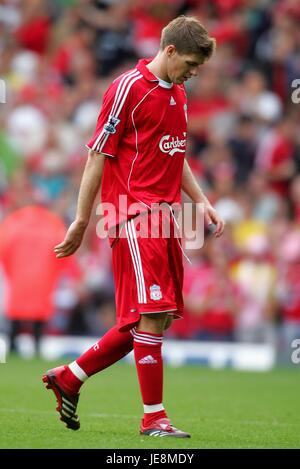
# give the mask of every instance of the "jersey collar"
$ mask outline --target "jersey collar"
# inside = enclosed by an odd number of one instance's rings
[[[145,66],[153,60],[152,58],[149,59],[140,59],[138,63],[136,68],[144,77],[146,79],[149,81],[153,82],[157,82],[159,81],[157,77],[149,71],[149,69]]]
[[[153,59],[151,58],[149,59],[140,59],[136,67],[139,72],[143,75],[145,79],[151,82],[157,82],[161,85],[160,86],[167,89],[171,89],[173,87],[173,83],[172,82],[171,86],[166,86],[167,83],[163,80],[160,79],[156,76],[147,68],[147,64],[151,62]]]

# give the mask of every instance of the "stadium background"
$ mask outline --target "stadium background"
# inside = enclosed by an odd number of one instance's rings
[[[227,224],[224,235],[217,241],[208,233],[202,250],[188,252],[193,265],[185,264],[185,287],[186,320],[176,322],[166,335],[176,347],[170,351],[170,361],[180,364],[189,344],[207,344],[203,353],[190,354],[190,361],[221,367],[232,364],[232,345],[251,347],[234,349],[238,356],[245,352],[254,369],[260,369],[260,360],[266,360],[265,369],[285,365],[299,371],[299,364],[292,362],[292,341],[300,338],[300,112],[294,80],[300,79],[300,3],[296,0],[216,0],[212,3],[204,0],[81,0],[1,0],[0,5],[0,77],[6,86],[6,102],[0,105],[0,256],[4,265],[11,256],[3,247],[8,236],[3,228],[6,217],[18,209],[33,204],[50,209],[68,226],[74,217],[79,185],[87,153],[84,146],[93,133],[103,94],[112,79],[134,64],[139,57],[154,55],[158,47],[161,28],[180,13],[198,16],[217,42],[217,55],[202,68],[198,77],[188,82],[188,159],[202,187]],[[64,267],[54,290],[54,307],[47,319],[43,333],[50,341],[44,349],[44,357],[57,358],[51,353],[65,336],[94,338],[101,336],[114,322],[114,290],[112,277],[110,248],[107,241],[98,239],[95,228],[98,218],[94,214],[81,248]],[[16,285],[6,277],[3,267],[0,277],[0,335],[8,337],[11,324],[5,301],[8,291]],[[33,249],[27,249],[19,267],[25,283],[30,277],[31,259],[39,254],[39,236]],[[25,337],[32,330],[26,322],[21,324],[18,346],[26,357],[33,352]],[[61,351],[76,351],[84,344],[76,342]],[[11,358],[14,371],[23,367],[17,358]],[[36,290],[29,282],[27,304]],[[46,263],[39,281],[48,281]],[[38,223],[31,226],[37,234],[41,227]],[[17,244],[24,238],[22,229]]]

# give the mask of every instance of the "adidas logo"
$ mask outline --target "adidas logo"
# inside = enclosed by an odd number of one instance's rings
[[[157,363],[157,360],[155,359],[150,355],[149,355],[147,356],[146,356],[141,359],[140,359],[138,363],[141,364],[153,364]]]
[[[170,101],[170,105],[176,105],[176,102],[174,98],[172,97],[174,96],[171,96]]]

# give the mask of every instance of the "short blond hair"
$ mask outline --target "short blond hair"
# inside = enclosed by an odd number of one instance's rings
[[[205,61],[211,57],[216,47],[216,40],[208,35],[207,31],[196,17],[188,17],[181,15],[170,22],[162,31],[160,45],[160,49],[163,50],[169,45],[175,45],[178,54],[194,54],[201,55]]]

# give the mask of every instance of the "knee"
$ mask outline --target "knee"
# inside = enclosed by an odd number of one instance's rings
[[[165,327],[166,320],[167,318],[166,313],[157,313],[151,314],[141,314],[140,320],[137,327],[139,330],[156,334],[161,334],[163,331]]]

